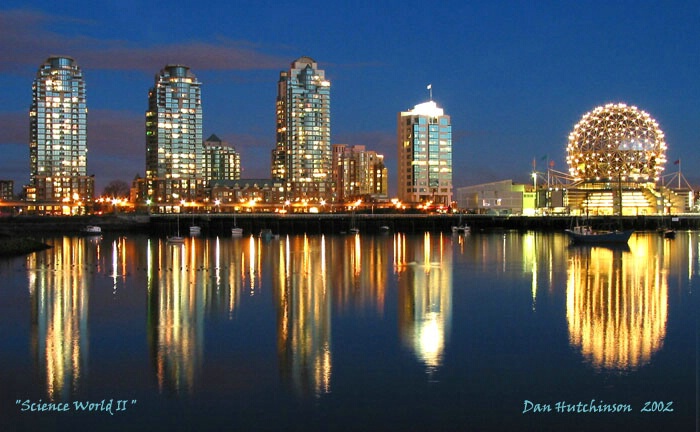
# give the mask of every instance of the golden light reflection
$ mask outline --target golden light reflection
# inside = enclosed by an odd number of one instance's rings
[[[523,235],[523,256],[524,270],[529,270],[531,275],[531,286],[532,310],[535,311],[536,307],[538,283],[537,273],[538,257],[536,246],[535,232],[528,232]]]
[[[120,237],[112,241],[111,254],[111,261],[110,277],[113,282],[113,293],[117,293],[118,286],[120,279],[123,284],[126,279],[127,269],[127,254],[125,251],[127,244],[125,237]]]
[[[335,308],[341,313],[349,313],[362,312],[366,309],[372,309],[381,317],[384,312],[386,295],[385,288],[387,284],[390,250],[390,237],[379,237],[356,235],[339,237],[330,237],[327,255],[331,272],[327,274],[332,280],[326,281],[332,293]],[[323,245],[327,241],[323,236]]]
[[[249,239],[249,253],[248,257],[249,263],[249,270],[248,274],[250,282],[250,292],[255,293],[256,260],[256,239],[252,235]]]
[[[219,237],[217,235],[215,242],[215,259],[214,257],[215,267],[214,269],[215,273],[215,287],[217,291],[221,288],[221,272],[222,268],[221,257],[221,246]]]
[[[655,237],[635,236],[630,241],[630,251],[597,247],[578,247],[570,250],[567,282],[566,307],[570,344],[579,349],[587,362],[597,369],[625,372],[637,369],[647,364],[653,355],[662,347],[666,331],[668,287],[666,268],[658,256],[650,252],[653,248],[650,242],[655,241]]]
[[[360,234],[356,234],[354,237],[354,249],[351,255],[351,259],[353,264],[354,275],[358,276],[361,272],[362,264],[362,254]]]
[[[405,265],[406,259],[405,260],[406,253],[405,249],[406,235],[401,233],[397,233],[394,235],[393,242],[394,268],[398,269],[404,265]]]
[[[402,342],[413,351],[417,358],[426,365],[427,372],[430,376],[441,366],[445,348],[449,338],[452,316],[452,249],[445,244],[448,240],[443,235],[426,234],[422,237],[395,236],[394,250],[403,252],[394,259],[399,277],[398,281],[399,329]]]
[[[295,391],[303,395],[310,394],[318,396],[330,392],[332,368],[331,343],[331,303],[324,266],[325,238],[299,236],[285,239],[284,245],[280,245],[279,249],[284,255],[280,261],[280,270],[284,270],[282,277],[277,279],[274,289],[277,308],[278,339],[277,344],[283,378],[291,384]]]
[[[148,306],[149,314],[149,342],[160,392],[192,392],[202,362],[204,313],[206,287],[191,279],[192,273],[197,271],[196,261],[187,258],[187,247],[195,250],[194,240],[189,239],[186,245],[171,245],[158,242],[158,275],[154,286],[149,288]]]
[[[36,361],[36,367],[45,376],[47,396],[51,400],[67,400],[74,391],[78,389],[87,364],[88,352],[88,298],[95,267],[95,244],[88,244],[85,238],[64,238],[48,241],[52,248],[48,250],[29,255],[26,261],[29,284],[30,299],[32,306],[32,348]]]

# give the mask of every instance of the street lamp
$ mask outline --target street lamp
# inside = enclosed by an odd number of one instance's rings
[[[533,181],[533,185],[535,197],[535,201],[534,203],[535,209],[535,213],[537,212],[538,204],[538,200],[537,181],[537,172],[533,172],[532,175]]]

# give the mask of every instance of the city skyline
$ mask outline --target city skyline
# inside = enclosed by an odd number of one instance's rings
[[[693,185],[700,183],[700,161],[694,150],[698,142],[692,127],[698,118],[700,49],[697,45],[700,8],[690,1],[661,4],[625,2],[587,4],[547,2],[532,4],[504,2],[467,5],[455,1],[431,9],[404,3],[365,4],[327,8],[314,1],[293,11],[319,19],[313,30],[299,30],[283,4],[259,3],[234,7],[214,1],[205,9],[182,5],[166,16],[158,13],[158,6],[125,2],[95,7],[88,3],[58,6],[44,1],[19,2],[11,0],[0,11],[0,38],[7,50],[0,62],[0,81],[7,90],[0,98],[0,146],[5,154],[2,178],[14,180],[16,193],[29,180],[28,119],[32,80],[37,67],[51,55],[72,56],[85,73],[89,109],[88,174],[96,174],[96,194],[111,180],[130,181],[145,170],[144,94],[151,87],[153,74],[169,63],[187,64],[202,83],[204,137],[215,133],[241,153],[242,178],[269,178],[270,153],[275,141],[275,95],[279,72],[287,69],[291,60],[306,55],[316,60],[333,86],[331,142],[366,146],[384,155],[389,172],[389,194],[396,194],[396,114],[430,98],[425,86],[432,83],[433,99],[451,115],[453,126],[454,187],[508,178],[527,183],[534,158],[543,170],[545,156],[557,170],[566,171],[566,146],[569,133],[584,113],[609,102],[623,102],[649,112],[659,122],[668,142],[668,161],[682,160],[683,173]],[[664,176],[677,168],[669,161]]]

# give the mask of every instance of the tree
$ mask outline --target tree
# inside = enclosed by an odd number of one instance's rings
[[[105,187],[103,192],[103,196],[117,198],[128,198],[130,194],[130,188],[129,184],[124,181],[120,180],[113,180]]]

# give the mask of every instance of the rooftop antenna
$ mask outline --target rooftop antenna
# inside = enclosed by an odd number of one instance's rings
[[[429,93],[430,101],[432,101],[433,100],[432,95],[432,84],[428,84],[427,87],[428,91],[429,89]]]

